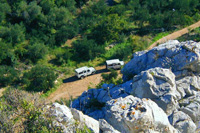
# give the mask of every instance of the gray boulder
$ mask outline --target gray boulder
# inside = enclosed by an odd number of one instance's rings
[[[120,133],[120,132],[116,130],[108,123],[103,119],[100,119],[99,122],[100,132],[105,133]]]
[[[55,119],[53,123],[55,125],[58,127],[61,127],[63,129],[64,133],[70,133],[74,132],[75,126],[75,119],[74,121],[73,116],[70,110],[67,106],[63,105],[61,105],[58,103],[52,103],[54,104],[50,107],[49,108],[50,114],[56,117],[55,118]]]
[[[196,95],[196,94],[200,89],[200,78],[197,74],[197,76],[193,75],[194,76],[186,76],[182,78],[176,80],[177,89],[179,93],[180,93],[182,98],[186,97],[185,96],[189,97],[188,96]]]
[[[105,117],[106,121],[110,124],[116,129],[121,132],[127,133],[144,132],[177,132],[170,124],[168,120],[168,118],[164,111],[160,108],[158,107],[156,103],[149,99],[140,99],[131,95],[124,98],[120,98],[113,100],[107,102],[106,107]]]
[[[131,80],[119,85],[115,86],[112,84],[104,84],[102,88],[98,89],[90,89],[87,91],[83,92],[81,96],[72,103],[72,107],[82,111],[83,113],[88,115],[98,120],[104,118],[104,114],[103,105],[108,101],[121,97],[125,97],[129,95],[132,89],[132,80]]]
[[[199,91],[196,95],[186,98],[183,99],[179,101],[180,106],[181,106],[180,110],[185,113],[188,114],[195,123],[197,126],[198,127],[200,120],[200,93]]]
[[[142,51],[134,53],[133,56],[132,60],[126,64],[122,70],[123,76],[123,80],[126,81],[133,77],[133,76],[138,74],[142,71],[149,70],[147,69],[158,67],[171,69],[173,73],[180,71],[186,70],[199,73],[200,69],[200,43],[198,43],[191,41],[186,41],[188,42],[174,43],[176,44],[168,43],[162,44],[148,51]]]
[[[88,116],[83,114],[82,112],[75,109],[71,109],[71,111],[73,115],[74,119],[80,122],[85,124],[91,131],[95,133],[99,133],[99,122],[92,118]]]
[[[162,108],[168,115],[172,113],[173,111],[174,110],[178,108],[178,101],[181,97],[177,90],[176,91],[175,76],[169,69],[165,69],[156,67],[142,72],[134,77],[133,80],[132,90],[131,94],[137,97],[142,98],[149,98],[158,104],[158,106]]]
[[[192,120],[188,115],[181,111],[174,111],[172,115],[170,115],[169,120],[172,125],[178,130],[182,133],[194,133],[196,129],[197,128],[195,124]]]

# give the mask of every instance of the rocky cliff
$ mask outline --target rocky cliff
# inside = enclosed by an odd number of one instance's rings
[[[77,99],[73,102],[71,111],[76,120],[79,113],[84,116],[84,120],[88,121],[86,126],[93,130],[95,132],[123,132],[127,133],[132,132],[132,133],[139,132],[167,132],[171,133],[178,132],[190,133],[199,131],[200,125],[200,51],[200,43],[189,41],[185,42],[172,41],[162,44],[148,51],[142,51],[134,53],[130,62],[126,64],[122,70],[124,83],[116,86],[112,84],[104,84],[101,89],[91,89],[85,92]],[[93,128],[89,123],[93,122],[97,127]],[[78,111],[78,110],[82,111],[85,115]]]

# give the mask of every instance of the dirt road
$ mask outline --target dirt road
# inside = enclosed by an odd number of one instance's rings
[[[63,80],[63,84],[54,92],[48,97],[48,100],[53,102],[62,98],[65,99],[70,99],[71,95],[74,98],[81,95],[82,93],[83,92],[89,88],[87,87],[95,87],[99,82],[100,84],[101,78],[101,74],[104,73],[108,73],[108,72],[105,67],[106,66],[100,66],[95,68],[97,70],[95,74],[93,75],[91,75],[81,80],[74,76]]]
[[[83,92],[88,89],[88,86],[93,87],[95,87],[99,82],[100,84],[101,78],[101,73],[107,72],[105,68],[105,66],[101,66],[96,68],[97,69],[97,73],[94,75],[89,76],[84,79],[80,80],[75,77],[71,77],[67,79],[64,80],[62,85],[54,92],[48,97],[48,100],[53,102],[62,98],[66,99],[70,99],[71,95],[74,98],[80,96],[82,93]],[[175,39],[189,32],[189,30],[196,29],[194,28],[200,27],[200,21],[198,21],[198,22],[181,30],[175,32],[160,39],[151,45],[148,49],[148,50],[153,48],[154,47],[158,44],[163,43],[169,40]]]
[[[152,44],[148,49],[149,50],[156,46],[158,44],[165,43],[166,41],[175,39],[187,33],[191,30],[196,29],[194,28],[200,27],[200,21],[198,21],[198,22],[191,25],[187,27],[177,31],[162,38]]]

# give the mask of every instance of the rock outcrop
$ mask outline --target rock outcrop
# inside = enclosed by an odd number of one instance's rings
[[[142,132],[147,132],[151,131],[156,132],[177,132],[170,124],[168,120],[168,118],[164,111],[160,108],[158,106],[156,103],[149,99],[144,98],[144,99],[137,98],[130,95],[124,98],[120,98],[112,100],[111,99],[108,103],[107,101],[106,107],[105,118],[113,127],[121,132],[127,133]]]
[[[154,47],[154,48],[148,51],[142,51],[134,53],[133,56],[132,60],[126,64],[124,68],[122,70],[123,76],[123,80],[126,81],[131,78],[135,75],[139,74],[142,71],[148,70],[148,69],[157,67],[171,69],[174,74],[179,74],[183,71],[188,72],[184,74],[188,74],[191,72],[198,72],[199,74],[200,68],[200,43],[198,43],[191,41],[186,41],[188,42],[174,43],[176,44],[171,43],[167,43],[159,45],[158,47]]]
[[[190,41],[178,43],[178,41],[172,41],[169,43],[162,44],[148,51],[142,51],[134,53],[131,61],[125,65],[122,70],[124,83],[116,86],[112,84],[105,84],[99,89],[91,89],[85,92],[77,99],[73,102],[72,107],[77,109],[97,120],[102,119],[101,121],[102,131],[114,132],[115,129],[121,132],[137,132],[141,131],[148,132],[181,132],[190,133],[200,130],[200,43]],[[104,120],[106,120],[110,126],[103,126]]]

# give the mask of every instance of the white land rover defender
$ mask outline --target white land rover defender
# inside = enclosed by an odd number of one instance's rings
[[[119,59],[113,59],[111,60],[107,60],[106,63],[106,69],[121,69],[121,65],[122,67],[124,65],[124,61],[120,61]]]
[[[83,66],[85,67],[83,67],[76,69],[75,70],[76,75],[77,77],[82,79],[87,76],[95,73],[96,72],[95,68],[91,67]]]

